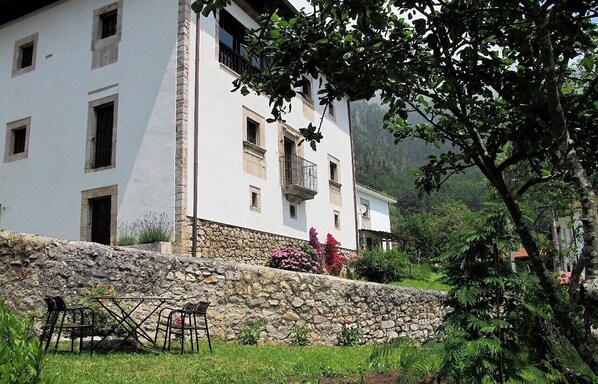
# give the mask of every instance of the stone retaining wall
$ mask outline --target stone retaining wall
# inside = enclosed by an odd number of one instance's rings
[[[307,243],[307,241],[239,227],[200,219],[198,222],[197,238],[198,256],[206,258],[224,260],[257,265],[265,265],[271,252],[277,249],[280,245],[285,244],[300,246]],[[193,219],[189,219],[189,226],[191,227]]]
[[[345,326],[360,327],[363,342],[384,342],[391,338],[402,336],[423,340],[430,336],[439,325],[445,312],[441,305],[444,295],[440,292],[396,287],[379,284],[359,282],[332,277],[283,271],[257,266],[181,256],[170,256],[146,251],[79,242],[70,242],[0,230],[0,295],[11,307],[26,310],[43,310],[43,297],[49,295],[62,295],[71,300],[82,292],[99,284],[110,285],[118,295],[160,295],[173,297],[172,305],[181,306],[184,302],[208,299],[212,304],[209,311],[210,329],[215,336],[233,340],[243,323],[249,319],[262,323],[262,340],[286,342],[294,325],[309,328],[313,343],[336,343],[338,334]],[[150,319],[148,325],[155,324],[155,319]]]

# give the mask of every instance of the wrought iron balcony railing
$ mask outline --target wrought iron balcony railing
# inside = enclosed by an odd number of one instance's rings
[[[227,44],[219,43],[219,61],[226,66],[234,71],[239,74],[245,73],[254,74],[259,74],[263,71],[259,67],[245,58],[245,57],[235,50],[226,45]]]
[[[281,183],[284,192],[289,200],[297,202],[312,199],[317,193],[317,165],[305,159],[295,155],[286,155],[280,157],[281,167]]]

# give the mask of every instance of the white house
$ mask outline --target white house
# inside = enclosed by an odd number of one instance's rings
[[[270,110],[267,97],[229,92],[239,72],[259,70],[259,59],[250,63],[243,59],[242,35],[246,27],[256,27],[256,17],[266,6],[260,0],[238,0],[214,17],[198,16],[190,10],[191,0],[9,0],[0,2],[0,101],[0,150],[5,150],[0,165],[0,227],[67,239],[116,244],[119,226],[136,220],[151,212],[165,213],[174,223],[173,239],[177,252],[219,257],[266,251],[281,242],[307,240],[310,226],[322,233],[331,233],[345,248],[356,249],[357,243],[353,161],[348,100],[336,101],[323,118],[325,138],[315,151],[302,144],[298,129],[320,121],[324,110],[317,100],[317,81],[307,76],[311,83],[302,90],[312,97],[296,98],[284,124],[266,122]],[[286,16],[297,11],[285,0],[275,1]]]
[[[391,228],[389,208],[389,204],[393,204],[398,201],[394,198],[360,184],[356,184],[356,201],[358,209],[359,248],[368,250],[377,249],[382,249],[387,250],[397,246],[398,242],[403,241],[399,237],[391,233]]]

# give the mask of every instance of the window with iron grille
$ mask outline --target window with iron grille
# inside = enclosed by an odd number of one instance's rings
[[[108,166],[110,166],[112,162],[112,150],[114,114],[114,103],[109,103],[94,108],[96,119],[96,132],[95,143],[93,168],[98,168]]]
[[[118,96],[117,94],[89,102],[88,138],[88,142],[86,158],[86,172],[90,172],[99,171],[108,168],[112,168],[116,166],[116,137],[118,106]]]

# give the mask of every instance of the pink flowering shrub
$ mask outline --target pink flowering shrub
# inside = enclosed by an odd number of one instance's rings
[[[290,246],[291,245],[283,245],[271,253],[270,258],[267,264],[270,267],[293,271],[315,273],[321,273],[320,263],[317,255],[315,251],[311,246],[307,245],[302,248]]]
[[[316,253],[319,258],[323,258],[324,252],[324,251],[318,238],[318,233],[317,233],[315,228],[311,227],[309,232],[310,238],[309,243],[312,247]]]

